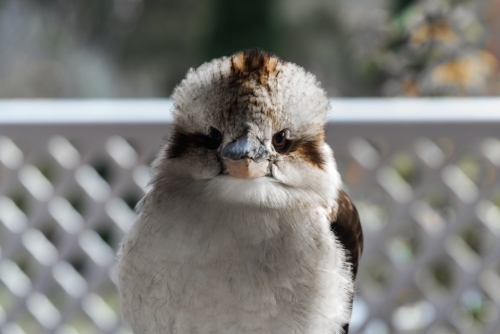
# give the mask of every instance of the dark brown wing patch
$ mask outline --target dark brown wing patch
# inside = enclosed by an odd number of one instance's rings
[[[345,248],[347,251],[347,259],[351,266],[353,277],[354,280],[357,275],[358,265],[363,249],[363,234],[359,216],[356,208],[347,194],[342,190],[340,190],[337,198],[338,207],[337,211],[332,213],[331,229]],[[343,326],[344,333],[347,334],[349,330],[349,322]],[[352,310],[352,297],[351,295],[350,306]]]
[[[337,201],[338,205],[338,209],[333,215],[331,225],[331,229],[348,252],[348,260],[352,267],[353,278],[356,278],[359,262],[363,249],[363,234],[359,216],[356,208],[347,194],[342,190],[340,190]]]

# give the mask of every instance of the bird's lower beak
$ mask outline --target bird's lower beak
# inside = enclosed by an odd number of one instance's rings
[[[267,175],[269,171],[269,161],[267,160],[269,153],[263,145],[254,137],[250,134],[247,133],[238,138],[233,142],[227,145],[221,152],[221,157],[225,166],[225,172],[230,175],[239,178],[257,178]]]
[[[269,162],[266,160],[260,162],[256,162],[249,158],[245,158],[237,160],[232,160],[228,158],[223,158],[226,168],[226,173],[234,177],[247,179],[250,178],[256,178],[264,176],[268,174],[268,168]]]

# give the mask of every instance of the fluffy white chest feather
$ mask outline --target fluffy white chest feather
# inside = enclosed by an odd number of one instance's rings
[[[137,334],[148,333],[286,333],[329,334],[341,332],[340,326],[349,320],[350,313],[346,301],[352,292],[352,280],[345,264],[345,255],[330,229],[324,210],[318,207],[297,207],[288,211],[239,207],[229,208],[194,208],[181,213],[168,205],[162,209],[140,215],[127,239],[122,244],[117,279],[124,309],[124,316]]]

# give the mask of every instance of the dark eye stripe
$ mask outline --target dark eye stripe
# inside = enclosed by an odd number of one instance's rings
[[[322,155],[321,148],[323,141],[323,135],[313,139],[300,139],[286,140],[285,146],[279,150],[280,153],[285,154],[296,154],[301,157],[306,161],[317,167],[324,168],[325,160]],[[208,135],[200,133],[187,133],[177,129],[173,129],[167,149],[167,158],[176,158],[182,156],[192,148],[203,147],[207,147]]]
[[[322,169],[324,168],[325,160],[323,157],[321,150],[321,147],[323,143],[323,136],[321,135],[314,139],[296,139],[292,141],[290,146],[286,153],[292,154],[296,154],[301,157],[306,161],[317,167]]]
[[[323,169],[325,162],[321,152],[321,148],[322,142],[314,141],[305,141],[298,144],[297,153],[310,163],[322,169]]]
[[[210,134],[196,133],[190,133],[174,128],[171,135],[169,140],[169,144],[167,148],[167,158],[175,158],[179,157],[183,155],[191,149],[199,147],[205,147],[211,150],[218,148],[222,141],[222,134],[217,129],[211,128]]]

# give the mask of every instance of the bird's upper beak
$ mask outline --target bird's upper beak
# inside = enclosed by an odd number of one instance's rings
[[[267,175],[269,171],[269,161],[267,160],[269,153],[262,143],[250,133],[245,133],[234,141],[223,148],[220,154],[225,166],[225,172],[230,175],[239,178],[257,178]]]

